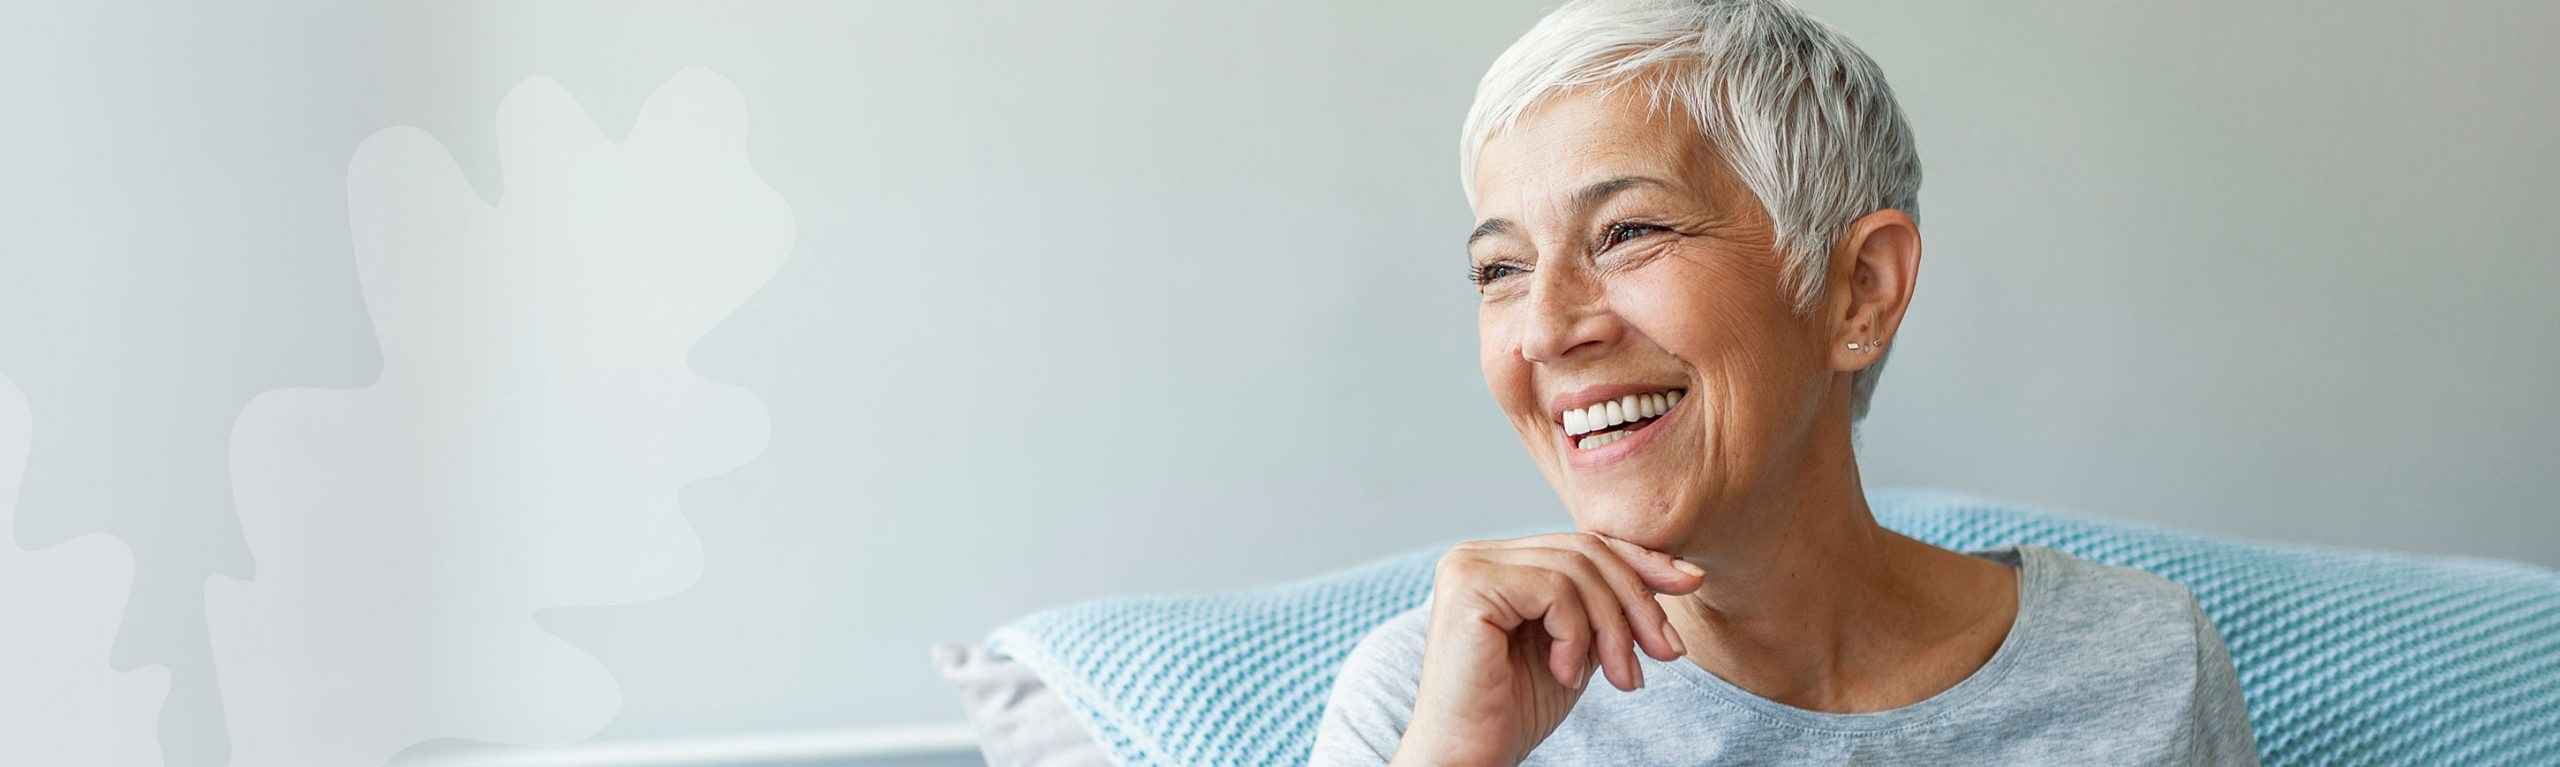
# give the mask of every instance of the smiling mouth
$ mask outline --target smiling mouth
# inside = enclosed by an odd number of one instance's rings
[[[1562,416],[1564,431],[1578,450],[1594,450],[1608,445],[1651,425],[1678,403],[1684,394],[1683,390],[1674,389],[1654,393],[1630,395],[1579,409],[1565,411]]]

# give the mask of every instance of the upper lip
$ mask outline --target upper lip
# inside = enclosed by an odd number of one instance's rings
[[[1683,386],[1633,383],[1597,385],[1559,395],[1550,401],[1550,420],[1560,426],[1563,422],[1563,413],[1568,410],[1578,409],[1630,395],[1683,389]]]

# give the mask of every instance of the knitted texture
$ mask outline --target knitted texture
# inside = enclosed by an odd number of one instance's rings
[[[1880,523],[1926,542],[1959,551],[2025,543],[2050,547],[2084,559],[2147,570],[2188,586],[2231,650],[2265,765],[2560,765],[2560,573],[2520,563],[2237,541],[2147,525],[2064,514],[1946,492],[1907,489],[1870,497]],[[1434,562],[1446,546],[1435,546],[1315,579],[1253,590],[1189,596],[1105,599],[1040,612],[994,632],[988,646],[1030,666],[1069,706],[1116,760],[1132,767],[1188,765],[1300,765],[1305,761],[1333,677],[1354,643],[1371,628],[1426,598]]]

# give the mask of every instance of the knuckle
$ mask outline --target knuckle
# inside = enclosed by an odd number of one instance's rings
[[[1578,596],[1579,589],[1578,584],[1574,578],[1562,571],[1549,569],[1540,571],[1539,579],[1540,585],[1569,596]]]
[[[1554,548],[1580,556],[1590,556],[1600,542],[1596,533],[1584,531],[1562,534],[1553,544]]]
[[[1472,577],[1479,563],[1473,552],[1468,550],[1453,550],[1439,558],[1434,570],[1435,582],[1462,582]]]
[[[1610,545],[1605,538],[1596,533],[1590,533],[1579,541],[1576,550],[1589,559],[1595,562],[1621,562],[1625,561],[1616,548]]]
[[[1613,572],[1598,561],[1588,556],[1578,555],[1567,556],[1561,566],[1597,589],[1616,591],[1623,586]]]
[[[1595,583],[1606,585],[1611,583],[1608,570],[1595,558],[1585,555],[1571,556],[1570,565],[1577,573],[1593,579]]]

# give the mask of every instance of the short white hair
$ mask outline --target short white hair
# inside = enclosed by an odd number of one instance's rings
[[[1471,207],[1477,203],[1474,174],[1478,153],[1490,138],[1550,95],[1580,86],[1641,88],[1656,108],[1685,108],[1712,151],[1762,202],[1775,227],[1775,246],[1783,258],[1781,289],[1801,315],[1819,308],[1832,246],[1852,221],[1876,210],[1898,209],[1915,217],[1921,170],[1913,137],[1880,68],[1844,34],[1781,0],[1572,0],[1545,17],[1501,55],[1482,78],[1462,131],[1461,178]],[[1888,352],[1881,351],[1873,364],[1853,375],[1852,421],[1863,419]]]

